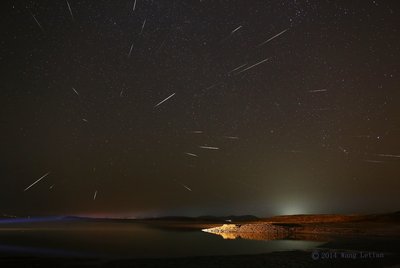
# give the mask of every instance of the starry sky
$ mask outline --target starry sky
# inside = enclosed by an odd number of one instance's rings
[[[1,124],[0,195],[0,213],[11,215],[78,215],[124,217],[141,217],[171,215],[212,215],[253,214],[259,216],[308,213],[363,213],[398,211],[400,202],[400,92],[400,30],[398,1],[255,0],[237,1],[130,0],[112,1],[69,0],[44,1],[6,1],[2,9],[0,120]]]

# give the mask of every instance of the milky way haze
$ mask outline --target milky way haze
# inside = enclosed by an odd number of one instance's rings
[[[400,73],[399,2],[395,1],[274,1],[147,1],[141,0],[111,1],[25,1],[7,2],[2,9],[1,71],[2,75],[1,106],[0,213],[15,215],[37,215],[56,214],[134,217],[167,215],[242,214],[268,215],[302,213],[372,213],[398,210],[400,202],[400,112],[399,97]]]

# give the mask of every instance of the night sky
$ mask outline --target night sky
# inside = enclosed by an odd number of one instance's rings
[[[5,1],[2,10],[0,121],[1,125],[0,194],[0,213],[10,215],[77,215],[123,217],[139,217],[173,215],[212,215],[253,214],[259,216],[308,213],[367,213],[397,211],[400,203],[400,30],[398,1],[326,1],[318,0],[212,1],[155,0],[87,1],[83,0],[27,1]]]

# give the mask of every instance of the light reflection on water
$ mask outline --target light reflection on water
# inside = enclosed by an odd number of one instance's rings
[[[122,258],[169,257],[203,256],[215,255],[255,254],[286,250],[302,250],[316,247],[322,243],[316,242],[296,240],[275,240],[271,241],[238,239],[228,241],[220,236],[199,231],[187,232],[166,230],[151,228],[143,224],[131,223],[91,222],[69,222],[67,223],[38,224],[33,227],[27,228],[23,226],[0,227],[0,254],[4,256],[19,255],[42,256],[85,257]]]

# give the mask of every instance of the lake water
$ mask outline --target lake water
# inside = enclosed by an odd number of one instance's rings
[[[146,258],[155,257],[159,258],[170,257],[204,256],[217,255],[252,254],[263,253],[275,251],[298,250],[313,248],[321,244],[321,242],[285,240],[262,241],[238,239],[232,240],[226,240],[219,236],[199,231],[175,231],[159,229],[136,223],[90,222],[59,222],[57,223],[42,223],[30,224],[28,229],[25,225],[0,225],[0,255],[5,256],[26,255],[33,256],[107,258]]]

